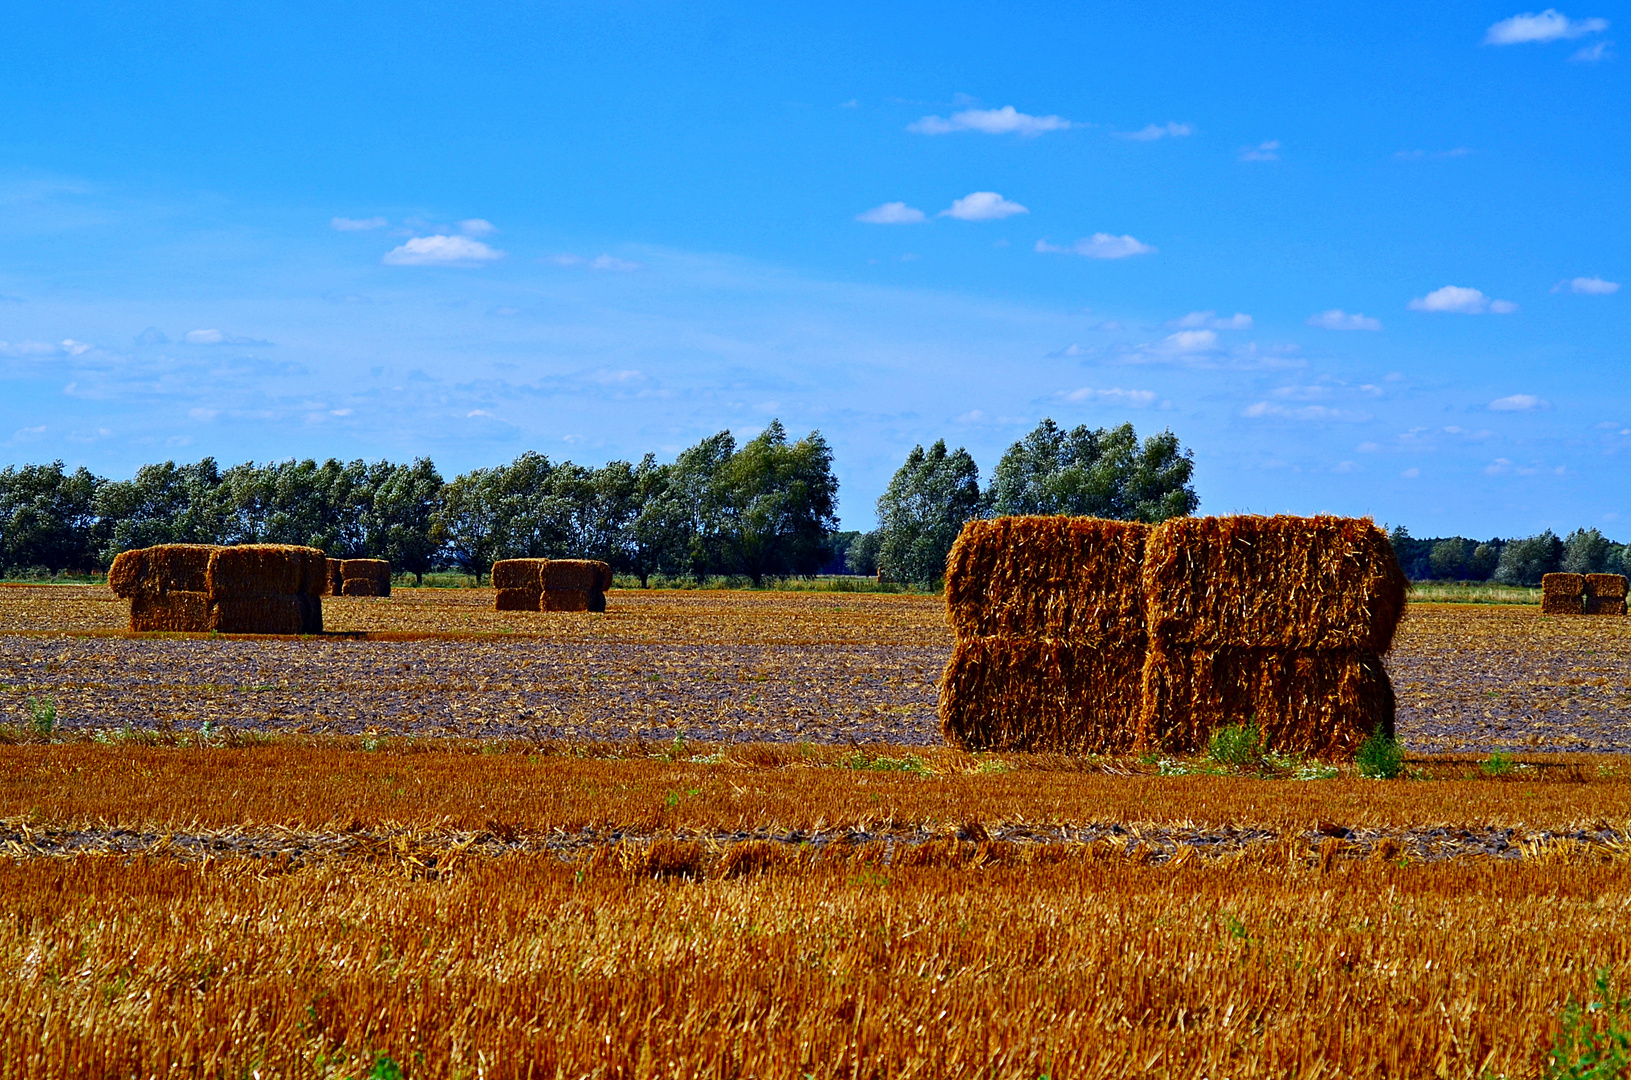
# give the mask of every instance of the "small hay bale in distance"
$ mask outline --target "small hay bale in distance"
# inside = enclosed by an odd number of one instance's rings
[[[1145,637],[1141,575],[1148,524],[1067,516],[1016,516],[968,522],[960,533],[947,558],[946,589],[948,620],[960,636],[1032,635],[1058,640],[1134,642]]]
[[[1585,596],[1611,600],[1616,599],[1625,600],[1628,594],[1628,580],[1623,574],[1585,574]]]
[[[1542,615],[1583,615],[1587,613],[1587,598],[1583,595],[1567,595],[1542,593],[1540,610]]]
[[[388,597],[391,591],[391,569],[389,561],[377,559],[348,559],[340,561],[342,579],[341,596]]]
[[[1115,753],[1129,751],[1135,739],[1144,653],[1143,641],[1132,644],[1069,641],[1008,635],[959,638],[939,684],[942,731],[950,744],[968,751],[992,750]]]
[[[510,559],[494,562],[491,572],[491,581],[496,590],[495,611],[540,611],[543,591],[543,571],[548,559]]]
[[[1542,596],[1571,597],[1581,597],[1587,595],[1587,575],[1570,573],[1549,573],[1542,576]]]

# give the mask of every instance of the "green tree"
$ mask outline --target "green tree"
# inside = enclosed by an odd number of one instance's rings
[[[720,537],[727,568],[748,575],[758,587],[766,576],[814,574],[821,564],[826,534],[836,529],[837,480],[831,472],[832,452],[818,431],[790,444],[781,421],[773,420],[760,435],[744,444],[717,472],[715,500],[723,523]]]
[[[178,466],[171,461],[141,467],[131,480],[107,482],[98,492],[95,505],[99,559],[106,566],[122,551],[168,543],[221,543],[226,534],[229,509],[222,487],[222,475],[214,459],[207,457],[197,463]]]
[[[640,577],[642,588],[647,587],[652,573],[680,574],[689,569],[693,519],[683,492],[676,482],[676,465],[657,464],[653,454],[647,454],[633,469],[635,512],[628,528],[626,549],[629,569]]]
[[[947,556],[964,523],[980,516],[984,508],[977,464],[963,447],[949,453],[944,440],[938,440],[926,453],[921,445],[915,446],[877,503],[878,539],[875,561],[878,572],[893,581],[930,583],[944,576]]]
[[[1467,576],[1471,579],[1479,581],[1488,581],[1493,575],[1498,565],[1502,545],[1497,540],[1478,544],[1473,550],[1467,564]]]
[[[1443,580],[1463,578],[1467,566],[1470,543],[1462,538],[1456,537],[1441,540],[1434,544],[1429,557],[1430,569],[1434,578]]]
[[[667,491],[673,523],[683,536],[684,551],[679,563],[700,583],[711,570],[725,570],[727,565],[728,510],[724,474],[736,451],[735,440],[729,431],[722,431],[681,452],[671,467]]]
[[[1574,529],[1563,542],[1563,553],[1560,563],[1561,570],[1569,573],[1588,574],[1605,572],[1613,545],[1598,529]]]
[[[1564,553],[1564,543],[1548,528],[1541,535],[1510,541],[1503,547],[1494,577],[1498,583],[1533,587],[1539,585],[1543,575],[1558,570]]]
[[[995,470],[989,497],[992,510],[998,514],[1064,514],[1155,522],[1192,513],[1200,503],[1192,487],[1193,457],[1169,430],[1139,442],[1131,423],[1092,431],[1084,425],[1066,432],[1048,418],[1033,431],[1008,449]]]
[[[478,469],[458,476],[443,488],[433,525],[444,541],[446,553],[461,570],[474,576],[478,584],[491,568],[500,539],[500,495],[494,482],[495,469]]]
[[[429,458],[418,458],[410,465],[391,466],[375,481],[371,506],[366,519],[369,555],[389,560],[394,570],[413,573],[420,584],[431,567],[444,539],[438,517],[444,481]]]
[[[878,554],[880,549],[882,536],[881,531],[876,529],[859,535],[847,548],[844,556],[847,573],[866,576],[875,576],[878,572]]]
[[[48,465],[25,465],[19,469],[9,466],[0,471],[0,565],[22,568],[44,566],[54,573],[66,568],[89,569],[95,561],[92,545],[96,498],[101,481],[82,466],[71,473],[65,472],[62,460]]]

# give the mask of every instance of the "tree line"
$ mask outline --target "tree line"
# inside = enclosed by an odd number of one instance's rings
[[[1407,576],[1412,580],[1483,582],[1519,586],[1539,586],[1543,574],[1555,572],[1631,574],[1631,553],[1626,545],[1611,541],[1595,528],[1579,528],[1560,538],[1550,529],[1526,538],[1477,540],[1463,537],[1433,538],[1413,538],[1404,527],[1395,527],[1391,533],[1394,549]]]

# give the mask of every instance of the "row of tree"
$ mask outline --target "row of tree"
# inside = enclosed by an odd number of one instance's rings
[[[1414,538],[1401,526],[1391,532],[1394,549],[1407,576],[1412,580],[1488,582],[1536,587],[1544,574],[1554,572],[1631,574],[1631,552],[1627,545],[1612,542],[1596,529],[1576,529],[1562,539],[1549,529],[1531,537],[1505,540],[1497,538],[1482,541],[1461,537],[1435,538]]]

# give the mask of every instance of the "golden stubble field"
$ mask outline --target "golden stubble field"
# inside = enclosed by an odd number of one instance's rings
[[[1623,620],[1543,620],[1530,608],[1423,606],[1411,611],[1391,662],[1415,780],[1160,774],[1158,763],[959,753],[936,743],[933,682],[951,641],[934,598],[832,594],[613,593],[611,618],[491,613],[487,590],[324,602],[329,628],[354,634],[311,640],[140,638],[120,632],[121,606],[93,590],[0,590],[0,700],[14,725],[0,752],[0,971],[0,1076],[460,1077],[707,1076],[1295,1077],[1539,1075],[1565,1001],[1587,994],[1598,968],[1631,976],[1631,760],[1575,750],[1626,747],[1627,643]],[[30,728],[29,698],[56,701],[63,726],[48,739]],[[1511,768],[1480,768],[1491,749],[1519,752]]]

